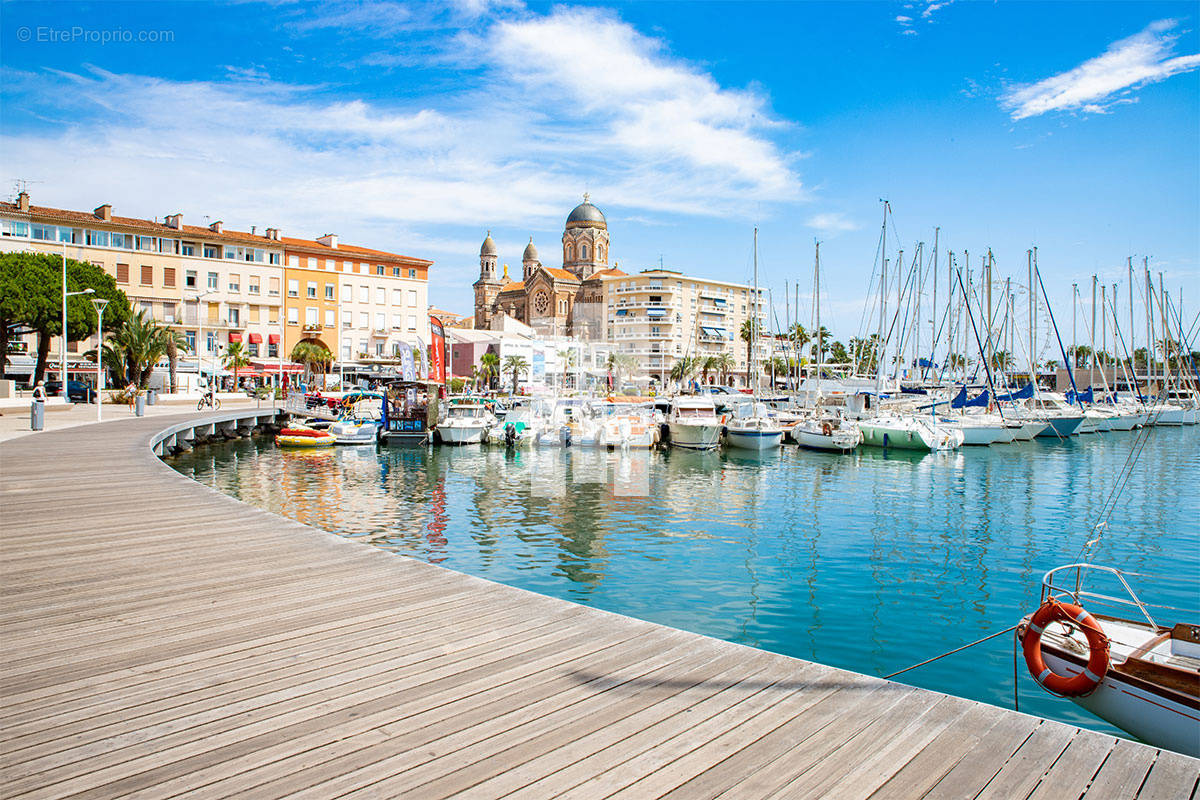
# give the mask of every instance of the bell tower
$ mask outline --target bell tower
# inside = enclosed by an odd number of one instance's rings
[[[483,329],[488,327],[493,315],[495,299],[502,285],[495,272],[498,260],[498,250],[489,230],[481,246],[480,253],[480,277],[473,285],[475,297],[475,329]]]
[[[563,267],[577,276],[580,280],[585,280],[595,272],[607,268],[608,260],[609,238],[606,220],[602,212],[590,202],[589,194],[584,193],[583,202],[574,209],[568,217],[562,239],[563,247]]]

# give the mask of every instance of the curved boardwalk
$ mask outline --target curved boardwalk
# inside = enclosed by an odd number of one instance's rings
[[[0,794],[6,797],[482,797],[907,797],[1187,798],[1195,793],[1200,761],[1007,711],[677,631],[475,579],[326,534],[221,496],[167,469],[149,450],[150,439],[176,417],[114,422],[28,436],[0,445],[3,666],[0,670]]]

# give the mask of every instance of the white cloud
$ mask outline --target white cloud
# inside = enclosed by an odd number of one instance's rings
[[[37,127],[6,125],[0,143],[10,163],[28,164],[51,194],[33,202],[81,209],[112,201],[121,215],[152,216],[181,210],[189,222],[203,223],[204,215],[220,215],[230,227],[281,225],[289,235],[311,236],[337,229],[345,238],[406,251],[423,242],[415,231],[443,225],[476,228],[507,225],[553,229],[586,188],[611,214],[614,208],[636,213],[671,211],[716,216],[758,213],[763,202],[793,199],[802,191],[789,156],[770,137],[784,128],[771,116],[766,98],[751,90],[722,88],[711,76],[666,54],[666,47],[608,14],[568,10],[495,23],[478,50],[482,70],[458,93],[377,101],[358,100],[343,89],[280,83],[259,70],[232,70],[221,80],[180,81],[86,69],[76,73],[3,71],[9,120],[17,106]],[[570,29],[583,21],[592,26],[587,32]]]
[[[814,215],[805,222],[806,226],[826,234],[833,234],[859,230],[862,226],[852,220],[847,219],[844,215],[838,212],[828,212]]]
[[[1200,54],[1173,57],[1174,46],[1178,36],[1174,31],[1177,23],[1173,20],[1161,20],[1153,23],[1139,33],[1114,43],[1101,55],[1091,59],[1070,70],[1035,83],[1011,88],[1000,100],[1015,121],[1053,111],[1078,111],[1084,113],[1106,113],[1114,105],[1137,101],[1128,94],[1139,88],[1200,67]]]
[[[928,20],[939,10],[952,4],[953,0],[943,0],[940,2],[929,2],[921,13],[922,18]]]

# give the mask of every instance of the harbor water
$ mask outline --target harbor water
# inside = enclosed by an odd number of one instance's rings
[[[1145,600],[1185,609],[1155,613],[1160,624],[1200,618],[1200,426],[1153,429],[1104,527],[1095,529],[1125,466],[1139,432],[1111,433],[927,454],[862,449],[853,455],[816,454],[790,446],[768,453],[657,451],[609,452],[579,448],[510,451],[485,447],[279,449],[267,438],[211,445],[167,461],[184,475],[251,504],[343,536],[470,574],[610,611],[868,674],[883,676],[1012,625],[1037,605],[1043,572],[1079,560],[1086,543],[1097,538],[1088,560],[1154,576],[1130,580]],[[898,677],[906,683],[1011,708],[1014,691],[1013,635],[1008,634]],[[1124,736],[1071,703],[1042,693],[1017,660],[1020,710]]]

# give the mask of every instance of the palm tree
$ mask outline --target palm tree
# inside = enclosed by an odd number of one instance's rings
[[[178,334],[162,325],[142,311],[138,311],[113,333],[105,343],[105,349],[111,348],[124,363],[124,378],[143,389],[147,388],[154,366],[168,352],[168,343],[174,340],[178,347]],[[110,363],[111,356],[105,354],[105,360]]]
[[[715,368],[721,373],[721,384],[727,384],[730,371],[735,367],[735,361],[733,355],[727,351],[715,357],[716,359]]]
[[[222,363],[225,368],[233,370],[234,384],[235,390],[237,385],[239,369],[246,367],[250,362],[248,354],[244,346],[241,342],[230,342],[227,346],[222,358]]]
[[[325,384],[325,374],[333,359],[333,354],[321,344],[311,339],[305,339],[297,342],[289,356],[290,361],[305,365],[306,375],[311,376],[319,370],[322,377],[322,388]]]
[[[490,352],[486,352],[480,358],[479,371],[486,383],[487,388],[492,388],[493,379],[499,375],[500,371],[500,358],[496,353]]]
[[[747,385],[751,385],[751,378],[754,370],[751,360],[753,345],[760,332],[760,326],[757,320],[753,318],[749,318],[743,322],[739,334],[741,339],[746,342],[747,376]]]
[[[190,352],[191,349],[186,339],[183,335],[172,331],[174,335],[168,338],[166,355],[169,363],[169,379],[170,391],[173,395],[177,390],[177,367],[180,352]]]
[[[699,357],[685,355],[678,359],[672,367],[669,374],[670,379],[680,384],[686,383],[697,371],[700,367],[700,361]]]
[[[517,394],[519,378],[521,374],[529,371],[529,363],[521,356],[507,356],[504,361],[504,372],[512,374],[512,395]]]
[[[568,374],[569,368],[575,364],[577,350],[566,349],[558,351],[558,355],[563,365],[563,374],[562,387],[565,389],[567,385]]]
[[[827,344],[831,337],[830,333],[825,326],[821,326],[818,331],[814,332],[809,338],[813,343],[812,354],[815,360],[818,355],[818,351],[825,353],[828,349]]]
[[[947,356],[946,362],[948,367],[953,370],[960,370],[966,367],[966,359],[962,354],[952,353]]]
[[[788,329],[787,337],[793,344],[794,348],[799,351],[811,340],[811,336],[800,323],[795,323]]]
[[[607,368],[614,373],[614,383],[619,386],[622,377],[632,373],[638,367],[639,363],[634,355],[623,353],[610,353],[607,363]]]
[[[713,355],[703,359],[700,366],[702,379],[702,383],[708,384],[708,376],[710,372],[714,372],[719,370],[720,357]]]

